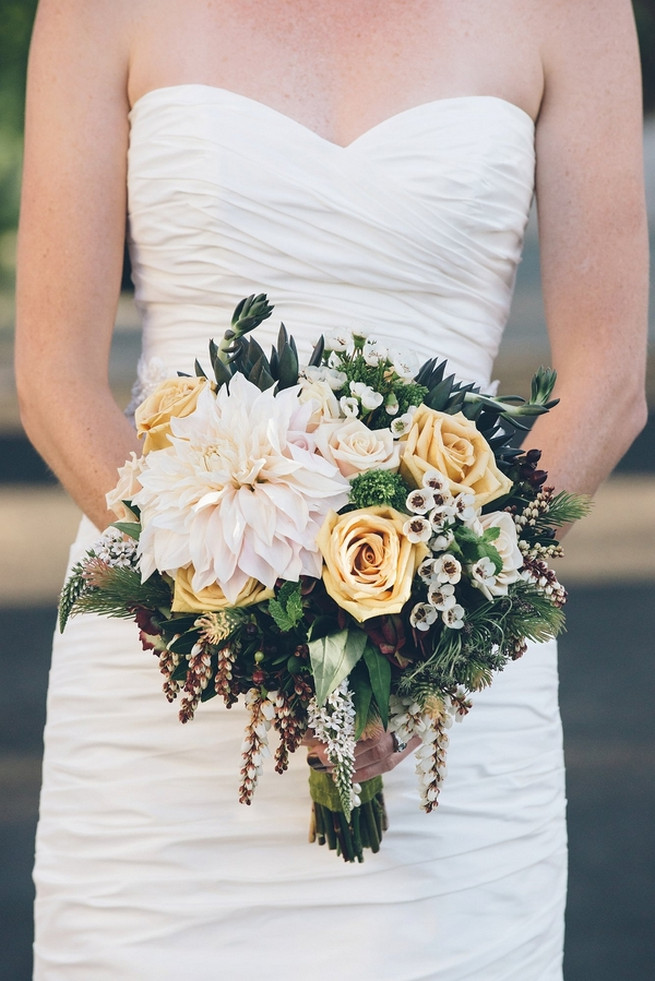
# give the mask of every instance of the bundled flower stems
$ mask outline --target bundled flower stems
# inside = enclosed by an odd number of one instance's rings
[[[565,592],[547,562],[561,553],[555,529],[584,515],[587,500],[548,488],[538,450],[521,451],[513,446],[513,433],[552,408],[553,371],[539,369],[529,399],[488,396],[446,374],[446,362],[435,358],[422,364],[358,332],[319,339],[307,364],[300,365],[295,342],[283,326],[268,357],[251,333],[273,311],[265,295],[253,295],[240,302],[220,344],[209,343],[209,369],[161,381],[138,407],[135,418],[144,453],[127,461],[107,502],[119,518],[72,570],[59,602],[61,629],[72,614],[91,612],[136,620],[143,646],[156,654],[167,700],[179,700],[181,722],[190,722],[200,703],[218,695],[228,707],[242,699],[249,714],[237,792],[242,803],[251,803],[273,729],[275,769],[281,774],[308,732],[324,744],[329,768],[310,771],[311,837],[351,861],[363,861],[364,850],[377,851],[387,825],[381,778],[356,783],[355,746],[371,730],[388,729],[403,744],[418,736],[416,759],[420,805],[427,813],[436,807],[445,772],[449,726],[471,709],[471,695],[492,683],[494,673],[525,652],[527,642],[551,639],[562,629]]]

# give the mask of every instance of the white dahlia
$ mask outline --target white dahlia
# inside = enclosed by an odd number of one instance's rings
[[[239,373],[215,395],[208,389],[200,393],[196,410],[187,417],[171,419],[171,447],[149,453],[139,479],[143,489],[133,499],[141,510],[143,529],[139,545],[143,578],[147,578],[155,569],[172,574],[192,562],[195,572],[191,585],[195,591],[217,582],[231,603],[251,576],[271,589],[278,578],[295,581],[304,574],[320,578],[321,558],[315,539],[328,511],[341,509],[348,501],[349,483],[334,466],[314,452],[313,441],[306,428],[314,405],[299,403],[296,386],[274,395],[271,389],[263,393]]]

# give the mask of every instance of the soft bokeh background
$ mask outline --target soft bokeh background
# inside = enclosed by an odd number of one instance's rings
[[[655,892],[655,849],[651,829],[655,815],[655,738],[653,730],[655,627],[655,376],[652,356],[655,344],[655,319],[651,314],[650,425],[598,495],[594,514],[569,535],[563,576],[570,588],[568,631],[560,644],[561,695],[568,773],[571,874],[566,955],[566,981],[646,981],[653,977],[655,954],[653,911]],[[13,337],[13,270],[20,167],[23,89],[26,51],[36,0],[0,0],[0,375],[0,673],[0,977],[8,981],[28,981],[31,974],[31,868],[37,808],[50,638],[54,625],[57,593],[79,514],[26,443],[19,426],[11,364]],[[540,295],[536,227],[531,222],[511,320],[496,369],[504,390],[526,393],[533,368],[549,359]],[[634,2],[641,42],[646,116],[644,132],[651,238],[655,239],[655,118],[648,114],[655,109],[655,8],[652,0]],[[137,319],[127,292],[120,303],[110,376],[119,400],[127,401],[139,343]]]

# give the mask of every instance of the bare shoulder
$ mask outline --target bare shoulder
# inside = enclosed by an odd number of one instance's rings
[[[112,47],[116,40],[128,36],[133,15],[132,11],[139,6],[138,2],[131,4],[123,0],[39,0],[34,27],[34,39],[38,41],[43,37],[57,35],[62,44],[75,39],[85,39],[89,45],[103,40],[106,47]]]
[[[33,76],[45,73],[44,81],[54,85],[70,76],[77,76],[80,81],[94,88],[94,80],[99,84],[106,82],[109,76],[124,77],[127,69],[135,22],[140,4],[137,0],[133,3],[123,0],[39,0],[33,31],[30,64],[30,71]]]
[[[608,99],[615,101],[625,98],[633,102],[634,91],[640,84],[639,56],[632,2],[628,0],[554,0],[543,7],[541,17],[542,55],[547,96],[551,90],[557,96],[569,93],[573,96],[577,90],[579,99],[595,93],[598,100]]]

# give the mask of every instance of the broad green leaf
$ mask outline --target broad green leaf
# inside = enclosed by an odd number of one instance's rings
[[[114,527],[122,533],[138,541],[141,533],[141,526],[140,522],[125,522],[119,521],[113,523],[111,527]]]
[[[355,740],[359,739],[369,720],[372,692],[367,669],[361,660],[351,673],[349,683],[353,696],[353,701],[356,713],[355,728]]]
[[[362,656],[367,639],[363,632],[343,630],[308,643],[318,705],[323,705],[331,692],[335,690],[348,675]]]
[[[388,723],[390,690],[391,684],[391,667],[388,659],[378,652],[371,643],[367,643],[363,653],[364,660],[368,670],[372,691],[379,710],[382,723],[386,729]]]
[[[169,645],[169,650],[173,653],[183,655],[190,655],[197,641],[197,632],[192,630],[187,633],[182,635],[176,640]]]

